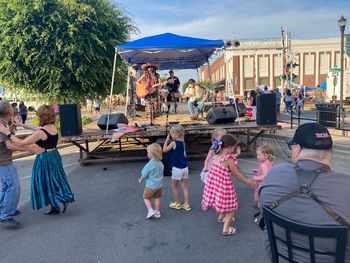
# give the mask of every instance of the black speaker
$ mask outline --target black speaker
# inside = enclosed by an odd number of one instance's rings
[[[270,93],[272,94],[262,94],[257,96],[257,106],[256,121],[258,125],[273,125],[277,124],[277,119],[276,102],[276,98],[275,94]]]
[[[61,128],[61,136],[74,136],[81,135],[82,131],[82,120],[81,116],[80,105],[76,104],[66,104],[62,105],[59,105],[60,126]]]
[[[238,112],[238,116],[240,117],[244,117],[247,111],[247,109],[244,103],[238,103],[237,106]],[[232,106],[234,110],[235,111],[236,111],[235,106],[235,104],[232,105]]]
[[[224,106],[226,107],[213,107],[207,112],[206,119],[207,120],[209,124],[218,124],[229,123],[233,123],[237,117],[237,115],[235,111],[232,107],[228,106]]]
[[[109,117],[109,121],[108,130],[112,129],[116,129],[118,128],[117,123],[121,123],[128,124],[128,120],[124,114],[120,113],[115,113],[117,114],[110,114]],[[107,126],[108,115],[106,114],[107,115],[103,115],[98,119],[97,124],[100,129],[105,130],[106,130]]]

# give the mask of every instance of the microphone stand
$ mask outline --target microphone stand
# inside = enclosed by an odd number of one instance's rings
[[[167,137],[168,131],[169,121],[168,123],[169,110],[168,112],[167,110],[166,119],[166,123],[165,127],[166,127],[165,133],[167,134],[165,134]]]

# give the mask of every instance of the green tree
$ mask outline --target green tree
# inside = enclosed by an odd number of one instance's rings
[[[82,101],[87,98],[93,98],[107,95],[110,87],[115,45],[129,40],[131,34],[138,30],[129,17],[124,14],[123,10],[109,0],[33,0],[29,1],[17,0],[0,0],[0,81],[6,85],[22,88],[43,96],[49,101],[64,102],[75,102]],[[116,66],[115,91],[119,92],[125,89],[126,73],[126,66],[119,58]]]

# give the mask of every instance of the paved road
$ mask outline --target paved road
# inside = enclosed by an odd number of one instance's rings
[[[43,215],[43,211],[32,211],[29,204],[29,194],[30,172],[34,157],[30,157],[15,161],[20,173],[22,188],[20,207],[22,214],[17,218],[23,224],[20,229],[13,231],[0,229],[1,244],[0,255],[1,263],[25,262],[29,263],[52,262],[58,263],[77,262],[99,263],[121,262],[268,262],[262,247],[261,232],[253,222],[253,191],[240,183],[236,183],[240,206],[237,216],[238,220],[234,225],[239,229],[235,236],[225,237],[221,236],[221,224],[216,222],[215,211],[201,212],[200,203],[203,185],[199,178],[202,161],[190,161],[191,176],[189,182],[193,211],[189,212],[172,210],[166,206],[171,200],[170,178],[166,177],[164,181],[165,194],[162,200],[162,218],[158,220],[146,220],[146,211],[142,198],[143,184],[138,184],[137,180],[144,163],[127,163],[81,166],[76,163],[78,157],[76,147],[71,147],[61,150],[65,168],[76,196],[76,202],[70,206],[67,214],[52,217]],[[346,171],[350,168],[344,153],[340,152],[335,155],[334,167],[338,170]],[[243,158],[239,160],[239,168],[248,174],[257,164],[255,160]],[[282,158],[277,158],[277,163],[285,162]]]

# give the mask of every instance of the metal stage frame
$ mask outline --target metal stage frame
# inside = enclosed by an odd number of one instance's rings
[[[70,142],[79,148],[80,153],[79,164],[84,165],[90,163],[96,163],[110,161],[126,162],[127,161],[143,161],[147,159],[146,148],[148,144],[155,142],[161,142],[166,136],[170,127],[155,125],[157,126],[147,127],[137,132],[126,133],[118,139],[113,140],[113,132],[108,132],[96,129],[85,129],[81,135],[75,136],[69,136],[61,137],[61,142]],[[210,146],[210,139],[212,131],[218,127],[222,127],[226,129],[228,133],[233,134],[240,143],[242,151],[255,154],[255,150],[257,145],[257,139],[267,132],[274,134],[276,130],[281,129],[281,125],[258,125],[254,122],[248,122],[240,125],[236,124],[218,124],[214,125],[195,123],[181,124],[185,129],[185,139],[187,147],[188,158],[204,158]],[[92,142],[97,142],[97,146],[91,147]]]

